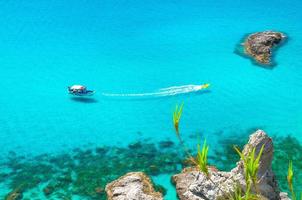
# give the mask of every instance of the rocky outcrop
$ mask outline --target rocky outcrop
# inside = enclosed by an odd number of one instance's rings
[[[149,177],[147,177],[144,173],[140,172],[131,172],[108,184],[107,183],[106,190],[108,200],[162,200],[163,198],[161,193],[155,191],[153,187],[152,183]]]
[[[23,197],[22,191],[19,189],[15,189],[15,190],[9,193],[5,198],[5,200],[21,200]]]
[[[252,34],[248,36],[244,43],[244,47],[246,54],[247,54],[252,57],[259,63],[264,64],[266,65],[271,64],[272,50],[276,45],[280,44],[280,43],[285,37],[284,33],[270,31],[267,31],[263,32],[259,32]]]
[[[176,175],[172,178],[176,186],[177,193],[180,199],[181,200],[210,200],[227,199],[235,191],[236,187],[240,187],[243,191],[245,188],[245,179],[243,169],[243,162],[239,161],[236,167],[229,172],[223,172],[219,171],[213,167],[209,168],[210,174],[210,178],[205,176],[205,175],[195,168],[185,168],[181,173]],[[259,186],[258,188],[260,193],[263,197],[263,199],[274,200],[286,200],[287,196],[285,193],[280,193],[279,190],[278,185],[271,167],[273,156],[273,146],[272,139],[266,135],[265,131],[259,130],[250,136],[249,142],[244,147],[243,153],[246,154],[254,147],[256,148],[256,154],[257,156],[263,144],[264,148],[261,158],[258,174]]]
[[[231,173],[227,172],[221,172],[213,169],[209,169],[211,180],[196,168],[185,168],[181,173],[176,175],[172,177],[172,181],[175,183],[178,196],[180,200],[212,200],[222,198],[234,190],[234,183],[231,179]]]

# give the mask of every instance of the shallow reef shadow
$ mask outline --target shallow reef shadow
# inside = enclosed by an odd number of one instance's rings
[[[157,142],[151,142],[145,137],[144,140],[135,140],[131,142],[126,146],[115,145],[113,146],[99,146],[93,147],[90,144],[87,148],[83,146],[56,153],[43,154],[35,156],[28,156],[24,157],[14,152],[9,152],[5,160],[0,162],[0,184],[6,185],[10,190],[9,195],[17,193],[21,194],[25,193],[30,196],[30,199],[37,199],[37,195],[42,195],[49,199],[73,199],[74,194],[78,196],[82,199],[93,200],[99,199],[106,200],[106,195],[105,188],[108,183],[129,172],[134,171],[141,171],[151,176],[157,176],[161,174],[173,174],[178,172],[182,167],[184,156],[178,151],[177,144],[168,139]],[[166,189],[163,186],[156,184],[155,189],[164,193]]]
[[[99,101],[97,100],[92,98],[78,97],[71,97],[70,99],[73,101],[83,103],[96,103]]]

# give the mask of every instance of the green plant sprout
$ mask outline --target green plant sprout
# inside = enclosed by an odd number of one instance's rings
[[[179,124],[182,114],[184,103],[183,103],[179,106],[180,105],[176,104],[173,114],[173,123],[176,134],[177,137],[183,149],[183,150],[188,157],[190,161],[191,162],[195,164],[196,164],[196,162],[194,158],[190,153],[188,149],[182,139],[180,133],[179,128]]]
[[[258,157],[255,157],[255,153],[256,149],[255,147],[246,155],[245,155],[236,147],[234,147],[234,148],[241,158],[243,162],[244,166],[245,179],[247,186],[248,187],[251,183],[252,182],[258,194],[257,183],[257,174],[259,169],[260,161],[261,156],[264,148],[264,144],[263,144],[257,156]]]
[[[245,197],[248,197],[247,193],[244,198],[242,194],[242,190],[240,186],[241,185],[236,184],[238,185],[235,187],[235,192],[231,195],[229,196],[229,200],[245,200]]]
[[[182,115],[183,107],[184,103],[183,103],[179,106],[177,103],[175,109],[173,113],[173,122],[177,137],[181,138],[180,137],[179,130],[179,123]]]
[[[292,197],[293,200],[296,200],[296,196],[294,191],[293,182],[293,178],[294,174],[292,161],[290,161],[289,164],[288,169],[287,180],[288,184]]]
[[[247,184],[245,193],[243,195],[242,188],[241,189],[240,185],[237,185],[235,189],[235,192],[231,195],[229,199],[232,200],[259,200],[261,199],[256,196],[258,195],[251,194],[250,190],[251,188],[251,184]]]
[[[208,178],[209,174],[209,173],[207,165],[208,165],[207,160],[209,147],[206,142],[206,140],[204,140],[204,143],[202,149],[200,148],[200,144],[197,145],[197,164],[199,168],[199,170],[205,173]]]
[[[231,200],[244,200],[244,198],[242,196],[242,191],[240,187],[241,186],[237,186],[237,187],[234,194],[231,198]]]
[[[237,187],[235,191],[229,198],[231,200],[254,200],[261,199],[258,190],[257,186],[258,182],[258,177],[257,176],[260,164],[260,160],[264,148],[263,144],[257,156],[256,155],[256,149],[255,147],[246,155],[238,149],[240,148],[234,146],[235,151],[239,154],[240,157],[243,162],[244,171],[246,186],[244,193],[241,187]],[[200,171],[204,173],[211,182],[223,193],[224,193],[218,185],[214,183],[210,176],[208,165],[208,157],[209,147],[205,139],[202,148],[199,142],[197,148],[197,154],[196,159],[192,156],[186,147],[182,139],[180,134],[179,125],[183,110],[184,102],[180,105],[176,104],[173,114],[173,123],[176,134],[177,137],[185,152],[188,156],[190,160]],[[252,184],[256,190],[256,194],[251,194],[251,190]]]
[[[188,149],[184,143],[181,137],[179,129],[179,125],[180,119],[182,115],[183,107],[184,103],[183,102],[180,106],[178,105],[175,106],[175,109],[173,113],[173,123],[177,137],[179,141],[182,146],[184,151],[187,155],[188,156],[190,161],[197,167],[198,167],[201,172],[205,173],[205,174],[210,181],[222,192],[223,192],[219,186],[213,182],[213,181],[210,177],[210,175],[208,169],[208,153],[209,147],[206,142],[206,139],[204,142],[202,149],[200,148],[200,144],[197,145],[197,157],[195,158],[191,155]]]

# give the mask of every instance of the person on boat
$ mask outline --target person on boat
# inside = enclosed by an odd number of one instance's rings
[[[88,89],[84,86],[80,85],[74,85],[69,87],[68,86],[69,93],[73,95],[84,96],[91,96],[95,93],[94,92],[93,90],[86,90]]]

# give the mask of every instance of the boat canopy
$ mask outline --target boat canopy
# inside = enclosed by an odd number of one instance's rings
[[[85,86],[79,85],[74,85],[69,88],[72,90],[84,90],[87,88]]]

